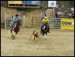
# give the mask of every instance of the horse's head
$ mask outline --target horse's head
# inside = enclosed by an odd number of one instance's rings
[[[47,32],[48,31],[46,26],[45,24],[42,28],[43,33],[44,32]]]
[[[17,21],[14,27],[15,28],[13,28],[16,33],[16,35],[19,30],[22,22],[21,21]]]
[[[48,29],[46,25],[44,25],[41,30],[42,35],[46,34],[47,36]]]
[[[45,25],[44,31],[47,32],[47,27]]]
[[[22,21],[21,23],[21,21],[18,21],[16,22],[17,26],[21,26]]]

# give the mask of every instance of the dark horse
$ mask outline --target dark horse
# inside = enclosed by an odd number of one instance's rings
[[[47,25],[43,25],[45,26],[41,27],[41,32],[42,36],[47,35],[48,31],[48,29]]]
[[[21,24],[21,21],[17,21],[13,28],[12,30],[11,28],[12,38],[15,39],[15,34],[17,34],[19,32]]]

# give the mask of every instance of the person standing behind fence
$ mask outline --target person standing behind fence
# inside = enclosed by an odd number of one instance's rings
[[[58,18],[58,15],[56,11],[55,14],[55,18]]]
[[[68,12],[69,19],[70,18],[72,18],[72,12]]]

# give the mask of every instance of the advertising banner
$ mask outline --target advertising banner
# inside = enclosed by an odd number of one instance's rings
[[[23,4],[23,2],[21,1],[8,1],[8,4]]]
[[[74,19],[72,18],[73,19],[69,18],[61,18],[61,29],[74,29]]]
[[[31,4],[36,5],[40,5],[40,1],[24,1],[25,4]]]

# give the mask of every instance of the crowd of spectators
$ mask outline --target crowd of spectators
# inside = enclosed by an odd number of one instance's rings
[[[74,8],[70,8],[72,9],[69,11],[63,11],[65,12],[59,11],[55,11],[55,16],[53,17],[58,18],[74,18]]]

